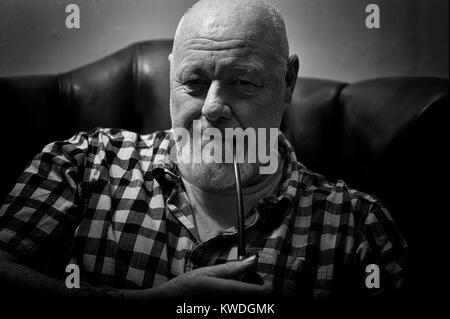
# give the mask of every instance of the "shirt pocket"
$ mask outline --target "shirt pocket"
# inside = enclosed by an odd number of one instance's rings
[[[297,296],[301,294],[300,291],[302,280],[304,276],[304,270],[305,258],[303,257],[281,253],[277,251],[269,249],[255,250],[252,249],[248,251],[251,255],[257,253],[258,257],[256,267],[256,271],[265,282],[269,282],[273,284],[275,294],[286,296]]]

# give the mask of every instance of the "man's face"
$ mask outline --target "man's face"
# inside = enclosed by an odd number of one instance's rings
[[[261,49],[242,39],[231,38],[219,41],[198,37],[183,41],[172,57],[171,66],[171,108],[172,126],[188,128],[192,125],[192,121],[196,119],[220,129],[227,127],[256,128],[262,128],[279,127],[284,106],[286,83],[284,79],[285,67]]]
[[[185,22],[174,46],[174,50],[170,56],[170,100],[172,127],[188,129],[192,133],[194,120],[199,120],[202,132],[208,128],[218,128],[224,136],[225,128],[257,129],[266,129],[267,139],[270,128],[278,128],[286,105],[286,82],[287,60],[280,56],[276,41],[268,41],[266,37],[265,25],[251,18],[247,12],[243,18],[238,18],[235,12],[225,17],[210,15]],[[212,163],[188,164],[178,163],[181,173],[199,186],[209,189],[231,188],[234,183],[233,167],[228,163]],[[240,166],[244,186],[262,180],[257,168],[259,163],[252,164],[245,163]]]

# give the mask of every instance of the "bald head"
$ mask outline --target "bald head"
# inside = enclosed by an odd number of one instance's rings
[[[219,41],[223,40],[236,39],[243,40],[250,47],[255,47],[261,50],[283,64],[286,64],[289,54],[289,50],[285,26],[283,19],[277,9],[267,2],[260,0],[200,0],[186,12],[180,21],[175,35],[174,42],[173,53],[176,53],[182,44],[192,38],[205,38]]]

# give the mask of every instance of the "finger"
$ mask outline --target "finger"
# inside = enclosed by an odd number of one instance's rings
[[[228,263],[207,267],[205,269],[206,274],[215,277],[223,278],[227,279],[232,278],[236,278],[251,268],[255,264],[256,260],[256,254],[241,261],[226,262]]]
[[[214,284],[215,289],[215,293],[224,296],[261,296],[268,295],[273,292],[273,286],[270,282],[265,282],[262,285],[243,282],[238,280],[231,279],[215,278],[211,278],[212,282],[210,283]]]

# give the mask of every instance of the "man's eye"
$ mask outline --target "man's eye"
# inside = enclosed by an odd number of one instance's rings
[[[185,82],[185,85],[194,87],[205,86],[209,86],[209,81],[204,79],[192,79]]]
[[[189,85],[205,85],[210,83],[206,80],[200,79],[191,79],[193,80],[188,80],[186,83]]]
[[[193,80],[189,80],[184,83],[189,92],[189,94],[201,94],[207,90],[210,84],[208,80],[202,79],[191,79]]]
[[[256,87],[256,85],[249,81],[243,80],[236,80],[235,83],[236,85],[243,86],[252,86]]]
[[[253,96],[257,94],[260,87],[254,83],[250,81],[240,79],[233,82],[232,83],[233,86],[237,93],[241,93],[245,96]]]

